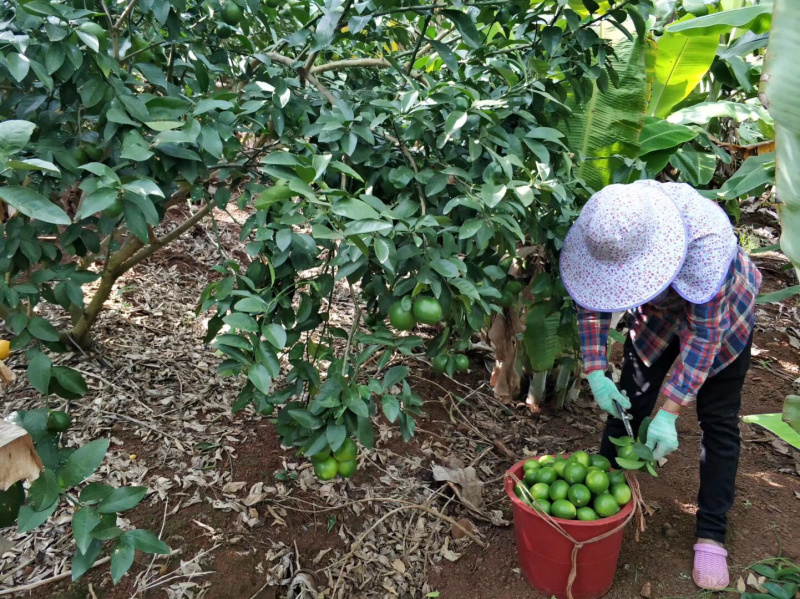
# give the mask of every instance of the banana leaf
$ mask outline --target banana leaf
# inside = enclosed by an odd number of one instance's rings
[[[708,71],[714,59],[719,43],[719,35],[694,36],[690,37],[673,33],[666,33],[656,43],[656,60],[654,77],[648,111],[649,116],[666,118],[675,106],[684,99],[696,88]]]
[[[775,0],[765,71],[768,75],[765,91],[769,104],[769,111],[776,123],[776,190],[782,227],[781,250],[793,263],[796,271],[800,274],[800,103],[797,98],[797,93],[800,88],[800,69],[797,64],[800,53],[800,3],[796,0]]]
[[[581,157],[576,174],[591,188],[598,190],[611,182],[614,171],[623,163],[621,157],[635,157],[639,151],[639,138],[644,122],[644,114],[647,103],[647,80],[645,62],[645,42],[640,37],[633,42],[628,41],[622,34],[606,25],[598,32],[600,36],[611,40],[616,56],[612,61],[613,67],[619,76],[619,87],[610,85],[605,92],[599,90],[595,83],[591,98],[585,103],[580,103],[572,93],[565,102],[573,112],[568,121],[561,124],[560,128],[567,138],[569,148]]]

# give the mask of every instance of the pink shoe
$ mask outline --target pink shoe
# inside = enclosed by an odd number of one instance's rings
[[[728,554],[724,548],[712,544],[704,543],[698,543],[694,545],[695,556],[694,560],[693,579],[696,585],[703,589],[716,591],[727,588],[729,584],[729,573],[726,559]]]

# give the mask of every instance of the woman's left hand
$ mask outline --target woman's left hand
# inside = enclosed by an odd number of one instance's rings
[[[662,409],[656,415],[653,419],[648,429],[647,435],[646,444],[653,452],[654,459],[658,461],[679,448],[676,426],[677,415]]]

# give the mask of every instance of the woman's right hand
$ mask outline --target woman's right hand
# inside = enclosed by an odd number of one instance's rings
[[[614,404],[615,399],[624,410],[629,410],[631,404],[629,399],[619,391],[617,387],[611,379],[607,377],[603,371],[598,370],[590,373],[587,377],[589,384],[595,400],[599,407],[615,418],[621,418]]]

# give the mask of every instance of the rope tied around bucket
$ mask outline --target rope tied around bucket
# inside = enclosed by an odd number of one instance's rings
[[[631,490],[632,500],[634,507],[633,511],[614,529],[585,541],[577,541],[568,533],[548,514],[543,511],[536,510],[538,515],[550,526],[565,538],[572,543],[571,562],[571,567],[566,591],[568,599],[573,599],[572,588],[577,576],[577,559],[580,549],[587,545],[601,541],[618,533],[635,517],[637,522],[635,538],[638,541],[640,531],[644,531],[646,527],[644,516],[644,512],[652,513],[648,506],[644,503],[638,481],[631,470],[624,474]],[[522,481],[512,472],[507,472],[506,476],[510,478],[516,483],[521,483],[525,493],[532,504],[537,502]]]

